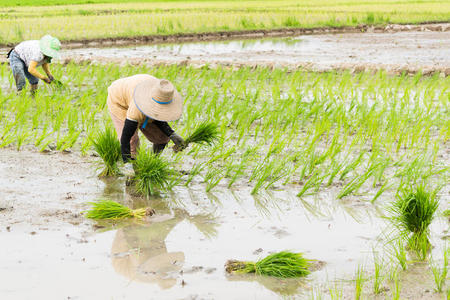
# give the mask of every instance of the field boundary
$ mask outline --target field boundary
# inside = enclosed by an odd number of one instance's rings
[[[450,31],[450,22],[424,22],[426,23],[414,24],[362,25],[355,26],[333,27],[295,28],[264,29],[235,31],[202,32],[196,33],[182,33],[170,35],[149,35],[126,37],[89,39],[77,40],[68,40],[62,41],[64,47],[71,49],[79,48],[88,46],[93,47],[107,47],[121,45],[133,45],[153,43],[153,44],[213,41],[237,39],[254,39],[272,37],[286,37],[300,35],[304,35],[327,34],[373,32],[377,33],[407,31]],[[4,44],[0,43],[0,47],[13,47],[14,43],[8,43]]]

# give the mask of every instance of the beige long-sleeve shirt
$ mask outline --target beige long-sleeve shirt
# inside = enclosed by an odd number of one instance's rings
[[[143,81],[148,80],[159,80],[151,75],[145,74],[138,74],[132,76],[119,79],[113,82],[108,88],[108,93],[107,104],[111,113],[115,116],[121,120],[125,121],[126,118],[136,121],[140,124],[142,124],[146,117],[143,113],[139,111],[134,102],[133,97],[134,91],[136,86]]]

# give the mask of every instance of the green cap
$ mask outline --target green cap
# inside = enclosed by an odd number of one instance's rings
[[[40,39],[39,44],[41,52],[45,55],[52,58],[58,58],[59,56],[59,52],[61,48],[61,44],[59,40],[55,38],[50,35],[46,35]]]

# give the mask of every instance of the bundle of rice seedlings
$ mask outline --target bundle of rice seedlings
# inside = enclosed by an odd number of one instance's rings
[[[185,141],[186,145],[186,146],[191,143],[204,144],[212,145],[216,140],[217,140],[219,132],[216,124],[208,122],[203,122],[193,131]]]
[[[415,189],[411,187],[402,191],[400,193],[390,209],[392,215],[391,219],[403,235],[407,237],[410,248],[414,250],[418,250],[422,251],[424,247],[429,248],[429,226],[434,218],[439,202],[436,198],[435,193],[429,192],[426,189],[423,185],[418,185]]]
[[[95,150],[102,159],[104,163],[105,167],[99,175],[100,177],[105,176],[114,176],[119,172],[117,164],[121,156],[120,143],[114,130],[110,127],[106,127],[104,131],[99,131],[94,137],[92,142]]]
[[[133,210],[121,204],[114,201],[108,200],[104,200],[97,202],[88,202],[91,204],[92,208],[84,213],[87,218],[98,220],[103,219],[117,220],[122,219],[131,218],[142,219],[147,216],[150,216],[154,214],[154,210],[149,207],[145,208],[141,208]]]
[[[141,147],[139,150],[135,160],[133,161],[135,173],[134,181],[137,192],[143,195],[155,195],[159,193],[159,191],[168,191],[173,187],[172,183],[175,172],[170,168],[170,164],[164,158],[159,155],[154,153],[152,150]]]
[[[225,265],[225,268],[228,273],[236,272],[237,273],[254,273],[258,275],[270,276],[282,278],[302,277],[306,276],[310,273],[309,268],[310,264],[308,259],[303,258],[302,253],[294,253],[286,251],[282,251],[270,255],[256,262],[257,263],[233,260],[228,260]]]

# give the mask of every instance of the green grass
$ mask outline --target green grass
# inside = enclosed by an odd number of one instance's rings
[[[303,0],[271,1],[110,1],[90,0],[68,1],[55,0],[39,1],[28,0],[22,1],[15,0],[11,1],[1,0],[0,5],[0,44],[15,43],[25,39],[36,39],[46,34],[51,34],[64,41],[69,40],[128,37],[151,35],[169,35],[181,33],[215,32],[220,31],[266,29],[357,26],[363,24],[414,23],[433,21],[450,21],[450,5],[449,1],[400,1],[388,0],[381,3],[377,1],[334,1],[330,0],[312,1]],[[80,5],[62,5],[63,3],[78,4]],[[39,4],[40,6],[26,6]]]
[[[227,261],[226,266],[226,271],[230,273],[236,272],[237,273],[254,273],[257,275],[278,277],[281,278],[290,278],[307,276],[310,272],[308,269],[309,265],[309,261],[303,257],[301,253],[294,253],[286,251],[282,251],[270,255],[256,262],[247,262],[232,260]]]
[[[96,220],[117,220],[131,218],[142,219],[146,216],[151,215],[155,212],[150,208],[141,208],[133,210],[121,204],[114,201],[108,200],[102,200],[98,202],[89,202],[91,209],[85,212],[85,217]]]
[[[97,153],[102,159],[105,166],[103,170],[99,175],[100,177],[105,176],[113,176],[117,175],[119,171],[118,166],[118,162],[121,158],[121,152],[120,143],[118,139],[117,135],[114,129],[110,127],[106,127],[103,131],[99,131],[94,137],[92,142],[94,148]]]

